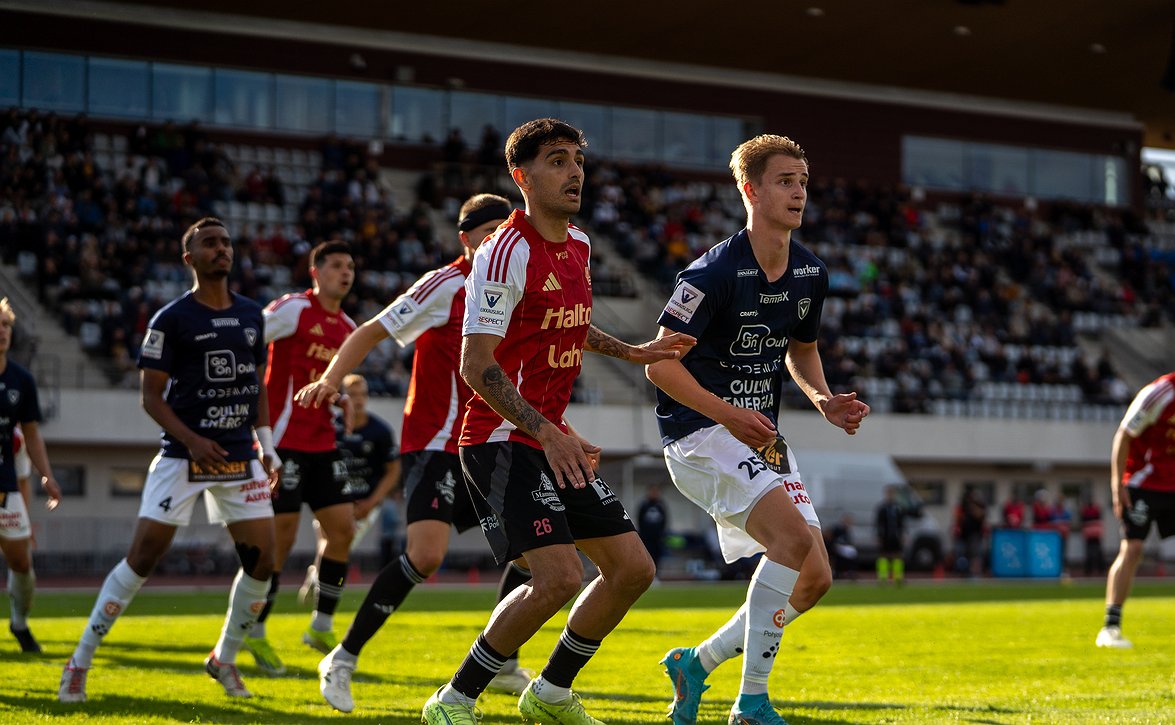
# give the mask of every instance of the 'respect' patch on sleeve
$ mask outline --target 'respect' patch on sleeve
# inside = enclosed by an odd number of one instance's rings
[[[478,303],[478,325],[505,329],[507,325],[507,290],[504,286],[487,283],[481,288]]]
[[[687,323],[691,321],[706,293],[683,281],[676,287],[665,308],[665,313],[677,318]]]
[[[148,329],[144,337],[141,349],[141,357],[159,360],[162,357],[165,335],[162,331],[152,329]]]

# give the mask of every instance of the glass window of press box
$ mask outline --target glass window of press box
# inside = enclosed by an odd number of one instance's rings
[[[1068,200],[1113,206],[1127,205],[1130,201],[1130,176],[1126,159],[1121,156],[1003,145],[919,136],[904,136],[902,142],[902,178],[904,183],[932,190],[981,192],[1010,197],[1032,197],[1043,200]]]
[[[120,58],[0,49],[0,104],[68,114],[83,113],[98,117],[183,123],[195,120],[212,127],[392,140],[405,143],[442,143],[453,128],[459,129],[471,154],[477,149],[487,125],[494,125],[502,139],[518,124],[535,117],[556,116],[585,129],[592,157],[663,163],[682,168],[725,169],[734,146],[761,128],[756,119],[566,101],[562,100],[388,84]],[[1065,158],[1054,164],[1056,174],[1066,174]]]

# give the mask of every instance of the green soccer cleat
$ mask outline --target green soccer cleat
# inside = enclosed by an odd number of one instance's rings
[[[246,637],[243,643],[243,648],[252,654],[258,668],[268,676],[280,676],[286,672],[286,667],[266,638],[260,638]]]
[[[728,725],[787,725],[786,721],[777,713],[771,705],[768,696],[764,695],[740,695],[729,715]]]
[[[570,699],[563,703],[553,704],[542,701],[533,694],[533,682],[527,686],[519,700],[518,707],[524,723],[547,725],[606,725],[604,723],[587,714],[577,693],[572,692]]]
[[[321,631],[308,627],[304,632],[302,636],[302,641],[307,645],[325,655],[330,653],[338,644],[338,639],[334,632],[330,630],[326,631]]]
[[[670,707],[668,715],[675,725],[695,725],[702,694],[711,686],[704,684],[707,674],[701,665],[695,648],[674,648],[669,651],[661,661],[674,687],[674,701]]]
[[[483,716],[481,710],[474,706],[467,706],[444,703],[439,698],[442,687],[437,690],[426,702],[422,710],[421,723],[428,725],[476,725],[481,722]]]

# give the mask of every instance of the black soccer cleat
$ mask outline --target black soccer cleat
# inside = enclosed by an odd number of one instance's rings
[[[37,654],[42,652],[42,648],[33,636],[31,632],[27,627],[23,629],[17,629],[10,624],[10,631],[18,642],[23,653],[30,653]]]

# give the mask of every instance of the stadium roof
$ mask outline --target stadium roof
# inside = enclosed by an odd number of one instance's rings
[[[726,6],[704,0],[680,0],[674,3],[595,0],[568,5],[537,1],[372,3],[343,0],[327,3],[306,3],[283,0],[138,0],[75,2],[60,0],[53,6],[89,6],[96,17],[137,5],[180,9],[308,22],[318,25],[497,43],[559,51],[779,74],[788,76],[1010,100],[1130,114],[1144,125],[1146,145],[1175,148],[1175,91],[1163,87],[1175,88],[1175,7],[1171,0],[944,0],[806,0],[802,3],[752,0]],[[0,9],[28,4],[0,0]]]

